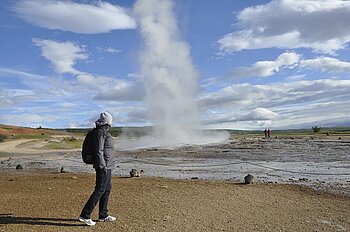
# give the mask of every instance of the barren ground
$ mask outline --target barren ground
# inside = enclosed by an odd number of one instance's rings
[[[263,231],[350,231],[350,198],[314,191],[303,187],[288,185],[266,184],[244,185],[236,183],[217,181],[187,180],[175,180],[143,177],[137,178],[113,177],[113,189],[110,200],[110,213],[119,217],[118,221],[113,223],[99,223],[93,228],[89,228],[76,221],[80,211],[92,190],[94,185],[94,174],[69,174],[29,173],[21,171],[17,172],[2,172],[0,178],[0,231],[138,231]],[[97,218],[97,210],[94,210],[93,219]]]

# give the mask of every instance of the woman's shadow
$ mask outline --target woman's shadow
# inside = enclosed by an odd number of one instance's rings
[[[14,216],[11,214],[0,214],[0,225],[13,224],[20,224],[35,225],[39,225],[60,226],[73,227],[82,226],[86,226],[83,224],[79,223],[77,219],[72,219],[52,218],[46,218],[26,217],[18,217]]]

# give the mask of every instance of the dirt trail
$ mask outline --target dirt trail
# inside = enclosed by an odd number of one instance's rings
[[[59,149],[46,149],[42,147],[47,143],[43,140],[33,139],[18,139],[20,140],[16,140],[4,142],[0,143],[0,153],[13,153],[19,156],[22,154],[27,155],[34,155],[40,153],[40,154],[47,153],[60,152],[77,151],[81,149],[74,149],[66,150],[68,149],[63,150]]]

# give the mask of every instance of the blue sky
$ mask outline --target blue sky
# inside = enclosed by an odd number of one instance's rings
[[[221,0],[177,0],[169,2],[177,28],[174,37],[188,48],[190,60],[185,63],[196,71],[197,91],[194,98],[202,125],[208,128],[254,129],[309,128],[313,126],[350,126],[350,58],[349,53],[350,31],[350,2],[338,0],[275,0],[271,1]],[[144,99],[147,94],[140,56],[145,46],[141,17],[142,13],[135,11],[135,1],[123,0],[104,1],[11,0],[1,0],[0,8],[0,123],[33,127],[39,126],[56,128],[79,127],[91,127],[101,111],[109,110],[114,116],[114,126],[140,126],[152,124]],[[159,0],[141,0],[143,9],[153,8],[162,11]],[[170,22],[165,28],[174,26]]]

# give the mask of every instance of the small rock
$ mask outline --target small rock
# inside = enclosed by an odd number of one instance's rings
[[[73,176],[72,179],[77,179],[79,177]]]
[[[20,164],[16,166],[16,170],[19,170],[23,169],[23,166]]]
[[[299,178],[299,181],[308,182],[310,180],[307,178]]]
[[[253,184],[255,180],[255,177],[252,175],[248,174],[248,175],[244,177],[245,184]]]
[[[61,167],[60,173],[68,173],[68,172],[67,168],[63,167]]]
[[[168,215],[166,215],[163,220],[166,221],[168,221],[171,217]]]
[[[197,177],[191,177],[192,180],[196,180],[200,178]]]
[[[140,172],[138,170],[134,169],[133,168],[130,172],[130,176],[133,177],[140,177]]]

